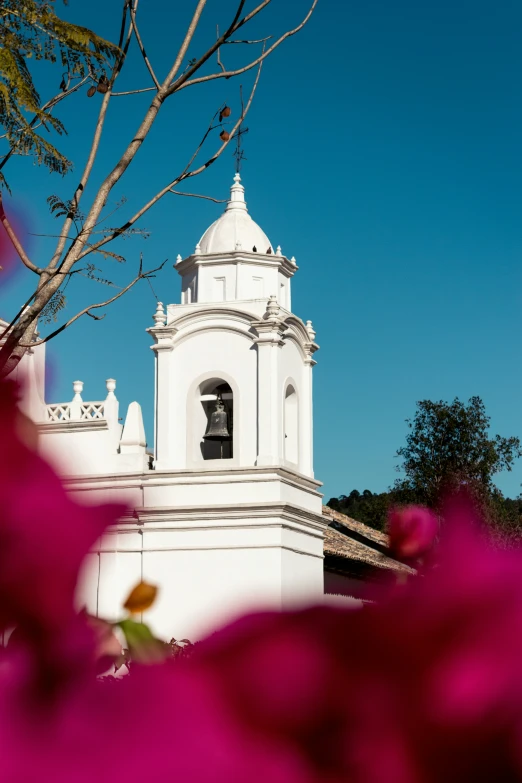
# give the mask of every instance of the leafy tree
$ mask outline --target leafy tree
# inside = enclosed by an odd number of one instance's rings
[[[417,410],[413,419],[407,420],[409,429],[405,445],[398,450],[397,455],[402,458],[402,464],[396,468],[406,475],[386,492],[375,494],[366,489],[362,494],[357,490],[328,501],[328,506],[379,530],[385,530],[388,510],[391,506],[419,503],[438,511],[445,494],[465,485],[471,493],[487,522],[493,527],[500,541],[508,542],[522,534],[522,498],[514,499],[505,498],[493,481],[494,476],[503,470],[511,471],[515,460],[522,455],[520,439],[516,437],[488,436],[490,419],[486,414],[484,403],[479,397],[472,397],[466,405],[457,398],[451,403],[424,400],[417,403]]]
[[[41,127],[47,132],[51,129],[62,135],[65,129],[61,121],[51,113],[57,103],[88,80],[98,80],[102,68],[117,56],[118,48],[86,28],[66,22],[58,17],[54,10],[52,0],[4,0],[0,4],[0,123],[4,128],[8,151],[0,161],[1,170],[12,154],[33,155],[38,164],[43,164],[53,171],[64,174],[71,168],[71,162],[46,138],[36,131]],[[60,92],[43,106],[28,63],[32,61],[44,60],[61,65]],[[0,185],[6,185],[4,175],[0,170]]]
[[[424,400],[418,402],[415,417],[407,421],[410,430],[406,439],[406,444],[396,452],[403,462],[397,469],[405,474],[404,478],[396,481],[393,491],[396,498],[421,503],[437,510],[445,494],[465,485],[478,500],[489,503],[499,492],[493,482],[494,476],[504,470],[511,471],[514,461],[522,455],[520,439],[516,437],[489,436],[490,417],[486,414],[484,403],[479,397],[473,396],[466,405],[457,398],[451,403]]]

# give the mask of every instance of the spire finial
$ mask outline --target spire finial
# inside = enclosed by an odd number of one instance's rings
[[[242,148],[242,136],[248,132],[248,128],[243,128],[243,125],[241,123],[235,137],[236,141],[236,148],[233,154],[236,160],[235,166],[236,168],[236,174],[240,174],[239,173],[241,166],[242,161],[247,159],[244,155],[244,151]]]
[[[271,295],[268,300],[266,310],[265,317],[269,319],[275,319],[279,316],[280,312],[280,306],[277,300],[276,295]]]
[[[316,333],[313,327],[312,322],[311,320],[307,320],[306,323],[306,328],[311,341],[314,342],[316,335]]]
[[[156,325],[156,327],[160,327],[166,325],[167,317],[164,310],[162,302],[158,301],[156,311],[153,316],[153,319]]]
[[[239,172],[235,172],[233,185],[231,186],[230,199],[227,204],[226,210],[227,212],[234,209],[239,209],[243,211],[247,210],[244,194],[244,187],[241,183],[241,178]]]

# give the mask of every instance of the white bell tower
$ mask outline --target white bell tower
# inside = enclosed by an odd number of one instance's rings
[[[97,604],[107,617],[117,613],[118,601],[141,578],[159,586],[159,597],[146,619],[163,638],[197,638],[241,612],[262,608],[280,609],[323,600],[323,529],[321,485],[314,479],[312,461],[312,370],[317,347],[311,321],[305,323],[291,313],[290,283],[298,267],[273,245],[248,213],[240,177],[236,174],[225,213],[205,231],[193,254],[174,265],[182,280],[181,303],[157,308],[150,331],[155,355],[155,451],[153,468],[139,474],[106,478],[105,486],[118,487],[127,503],[132,491],[134,510],[104,537],[96,566]]]
[[[183,260],[179,257],[175,267],[182,279],[181,304],[168,306],[166,314],[160,304],[154,318],[156,326],[149,330],[156,343],[153,347],[157,357],[156,433],[155,470],[189,469],[202,470],[281,466],[313,479],[312,450],[312,369],[316,350],[315,333],[309,320],[306,324],[291,313],[291,280],[297,269],[296,263],[282,255],[280,246],[274,251],[269,239],[249,215],[239,174],[235,174],[229,201],[223,215],[207,229],[191,256]],[[231,438],[223,448],[204,439],[218,394],[224,402]]]

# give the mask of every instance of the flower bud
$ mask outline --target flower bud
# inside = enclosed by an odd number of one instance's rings
[[[389,546],[392,553],[400,559],[413,559],[425,554],[432,546],[438,530],[438,521],[436,515],[426,507],[412,505],[402,508],[393,509],[389,514],[388,524]]]

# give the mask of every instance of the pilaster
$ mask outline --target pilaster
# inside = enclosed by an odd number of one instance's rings
[[[258,363],[258,445],[256,462],[257,466],[279,464],[282,459],[280,437],[282,422],[282,409],[280,397],[279,360],[279,350],[284,345],[283,336],[286,327],[279,315],[279,307],[274,296],[270,298],[265,319],[251,324],[258,334],[254,341],[257,345]]]
[[[151,348],[155,354],[155,466],[157,470],[171,467],[171,431],[172,425],[171,418],[173,414],[171,402],[171,368],[170,355],[174,348],[173,339],[177,331],[177,328],[159,325],[147,330],[155,340],[155,344]],[[161,428],[157,425],[161,421]],[[157,324],[159,320],[155,317]]]
[[[299,452],[299,465],[302,472],[312,477],[314,476],[313,461],[313,374],[312,370],[316,362],[313,358],[313,354],[317,351],[319,347],[315,341],[316,333],[312,325],[310,320],[306,322],[306,330],[310,340],[304,344],[304,349],[306,357],[304,364],[304,380],[301,394],[302,398],[300,427],[301,433]]]

